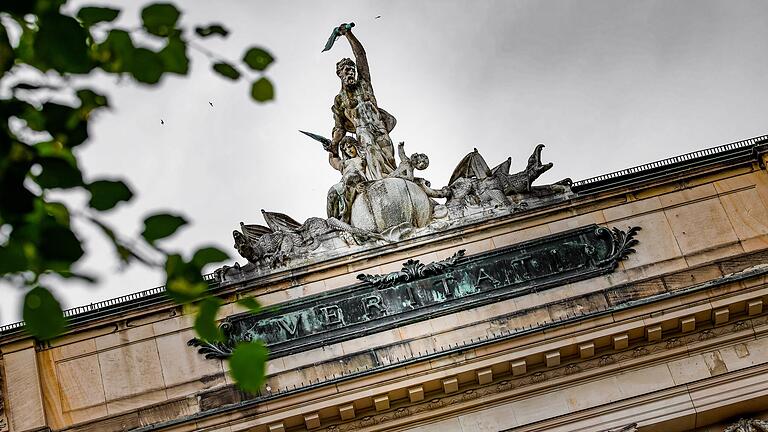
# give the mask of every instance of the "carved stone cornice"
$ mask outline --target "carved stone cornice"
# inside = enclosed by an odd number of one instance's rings
[[[394,407],[389,411],[364,416],[345,423],[332,424],[321,430],[325,432],[349,432],[388,424],[395,428],[394,422],[401,422],[405,419],[433,411],[437,414],[444,409],[452,411],[469,409],[472,407],[481,406],[527,388],[539,387],[548,382],[570,377],[577,380],[579,375],[596,369],[614,367],[633,361],[641,361],[646,357],[667,351],[674,350],[683,345],[690,345],[718,337],[740,332],[748,328],[760,327],[768,324],[768,316],[761,316],[756,318],[736,321],[728,325],[712,328],[681,336],[674,336],[655,343],[632,346],[622,351],[610,353],[587,360],[575,361],[558,367],[532,371],[519,377],[507,377],[483,386],[474,386],[460,390],[458,393],[437,395],[418,403]],[[742,420],[730,426],[723,432],[768,432],[768,422],[761,420]],[[637,425],[633,423],[616,429],[612,429],[604,432],[633,432],[637,430]],[[558,380],[551,385],[561,385],[562,381]]]

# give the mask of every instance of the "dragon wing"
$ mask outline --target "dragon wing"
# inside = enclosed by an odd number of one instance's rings
[[[269,234],[274,231],[268,227],[260,225],[253,224],[247,225],[240,221],[241,231],[249,241],[255,242],[259,240],[259,238],[265,234]]]
[[[491,171],[483,158],[475,148],[474,151],[468,154],[462,159],[454,170],[449,182],[449,185],[459,178],[468,178],[475,177],[481,180],[491,175]]]
[[[502,172],[500,173],[509,175],[509,171],[511,166],[511,157],[510,157],[502,163],[491,169],[491,174],[495,174],[498,172]]]
[[[262,210],[262,214],[267,224],[273,231],[296,232],[302,225],[290,217],[282,213],[268,212]]]

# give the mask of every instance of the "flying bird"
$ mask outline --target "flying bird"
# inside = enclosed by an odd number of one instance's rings
[[[160,122],[162,126],[164,123],[164,122],[161,118]]]
[[[213,107],[213,103],[209,101],[209,105],[212,107]]]
[[[381,17],[381,15],[378,15],[374,18],[376,19],[380,19]]]

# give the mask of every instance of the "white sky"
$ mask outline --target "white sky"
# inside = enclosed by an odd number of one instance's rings
[[[355,31],[368,53],[377,100],[399,120],[391,138],[406,142],[406,152],[427,152],[431,165],[423,174],[436,186],[444,186],[457,162],[475,146],[492,166],[512,155],[514,171],[521,169],[536,143],[545,143],[544,159],[556,165],[540,182],[554,181],[567,176],[577,180],[768,132],[768,55],[768,2],[762,1],[417,1],[215,1],[179,1],[184,25],[221,22],[232,31],[228,39],[209,38],[203,44],[223,57],[236,61],[251,44],[268,48],[278,60],[266,73],[276,85],[276,101],[261,106],[250,101],[248,82],[228,82],[214,75],[205,56],[193,51],[190,77],[166,77],[159,87],[146,87],[127,80],[98,79],[98,87],[109,94],[113,108],[92,122],[90,144],[80,152],[83,168],[90,179],[105,176],[127,178],[138,197],[110,213],[108,219],[126,235],[139,234],[144,215],[157,208],[181,212],[193,223],[164,246],[188,251],[205,244],[217,245],[236,257],[230,233],[240,222],[261,223],[260,209],[285,213],[300,221],[312,216],[324,216],[326,191],[340,176],[329,165],[321,147],[296,131],[301,128],[328,136],[333,124],[329,107],[340,86],[333,67],[340,58],[352,56],[348,44],[341,38],[330,52],[320,52],[333,27],[341,22],[355,21]],[[80,268],[102,276],[95,287],[60,281],[49,281],[64,307],[74,307],[162,285],[162,273],[137,266],[121,272],[109,246],[90,230],[81,230],[89,255]],[[0,324],[20,320],[22,291],[0,284]],[[130,4],[118,23],[135,27],[139,8]]]

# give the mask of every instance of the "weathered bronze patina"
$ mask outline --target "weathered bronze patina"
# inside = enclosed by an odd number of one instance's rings
[[[225,342],[213,344],[194,339],[188,343],[200,347],[199,352],[209,358],[227,358],[238,342],[260,339],[268,344],[273,358],[401,326],[408,323],[467,309],[593,277],[612,271],[619,261],[632,252],[637,241],[633,237],[640,228],[634,227],[624,231],[591,225],[466,258],[462,250],[446,260],[428,264],[413,260],[405,262],[402,270],[384,275],[358,275],[362,283],[280,305],[279,310],[266,312],[258,315],[240,314],[225,319],[221,326],[226,338]]]

